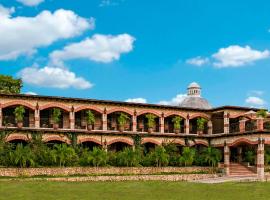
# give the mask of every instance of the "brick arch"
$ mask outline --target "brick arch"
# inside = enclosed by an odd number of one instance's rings
[[[195,140],[193,144],[190,146],[202,145],[208,147],[209,146],[208,142],[199,140],[197,141]]]
[[[207,114],[201,113],[197,113],[199,114],[195,114],[191,115],[189,119],[193,119],[199,117],[205,118],[206,120],[210,120],[209,116],[205,115]]]
[[[233,118],[245,117],[243,118],[253,119],[251,117],[242,113],[243,114],[239,114],[231,115],[230,113],[229,118],[235,119]]]
[[[83,110],[93,110],[101,114],[103,114],[103,110],[102,110],[95,106],[91,105],[84,105],[82,106],[76,107],[74,110],[74,112],[77,112]]]
[[[186,116],[183,115],[176,112],[168,112],[170,113],[165,113],[164,116],[164,118],[172,116],[176,115],[174,116],[178,116],[184,119],[185,120],[186,120]]]
[[[99,145],[102,145],[102,142],[94,138],[90,138],[89,137],[85,138],[79,139],[77,143],[80,144],[84,143],[85,142],[91,142],[95,143]]]
[[[152,143],[157,145],[161,145],[162,143],[157,140],[150,138],[142,138],[142,140],[141,144]]]
[[[67,106],[61,103],[49,103],[47,104],[46,104],[42,106],[40,106],[40,110],[43,110],[49,108],[57,108],[55,107],[60,108],[68,112],[72,111],[71,110],[70,107]]]
[[[124,112],[132,116],[133,116],[134,113],[133,110],[131,110],[124,108],[118,107],[120,108],[114,108],[107,111],[107,114],[110,114],[114,112]]]
[[[67,140],[66,137],[62,137],[59,135],[50,135],[52,136],[48,136],[44,138],[43,137],[43,142],[47,143],[51,141],[59,141],[64,143],[71,144],[71,142],[68,138]]]
[[[186,146],[185,141],[179,140],[174,140],[170,143],[177,144],[182,146]]]
[[[133,140],[129,139],[121,138],[116,138],[118,139],[113,139],[107,142],[107,144],[108,146],[114,143],[121,142],[127,144],[131,146],[133,146]]]
[[[254,145],[259,143],[257,141],[253,141],[246,138],[241,138],[237,139],[233,142],[227,145],[230,146],[236,146],[242,143],[249,144],[250,145]]]
[[[156,115],[157,117],[161,117],[161,114],[153,110],[143,110],[139,112],[138,111],[137,116],[138,116],[149,113]]]
[[[17,105],[21,105],[33,110],[35,110],[35,106],[31,104],[21,100],[14,100],[16,101],[11,101],[1,105],[2,108],[4,108]]]
[[[16,140],[21,140],[27,142],[29,141],[29,137],[28,139],[27,135],[24,134],[15,133],[8,135],[6,138],[6,142],[10,142]]]

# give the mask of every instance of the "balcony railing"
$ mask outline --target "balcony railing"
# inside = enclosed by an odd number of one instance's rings
[[[229,128],[229,133],[236,133],[240,132],[239,123],[230,123]]]

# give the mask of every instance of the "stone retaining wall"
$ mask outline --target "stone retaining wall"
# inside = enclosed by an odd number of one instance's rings
[[[101,167],[97,168],[93,167],[64,167],[62,168],[58,167],[53,168],[0,168],[0,176],[12,177],[25,176],[57,176],[80,175],[96,175],[103,174],[124,175],[131,174],[135,175],[142,174],[149,174],[170,173],[177,173],[181,174],[190,173],[198,173],[202,172],[206,174],[211,172],[211,168],[207,167]]]

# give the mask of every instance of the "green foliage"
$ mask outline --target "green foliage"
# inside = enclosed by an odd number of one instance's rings
[[[261,110],[257,111],[256,116],[257,114],[257,118],[258,117],[266,118],[267,116],[267,111],[264,109],[259,109]]]
[[[134,146],[135,144],[135,149],[137,149],[141,147],[141,141],[142,139],[140,135],[139,134],[135,134],[137,135],[133,136]]]
[[[52,153],[54,154],[56,162],[60,167],[65,166],[71,166],[75,164],[77,162],[78,158],[78,157],[75,151],[71,146],[67,146],[66,144],[56,144],[58,145],[54,145],[54,148]]]
[[[197,127],[198,131],[203,131],[205,127],[205,123],[208,121],[205,119],[200,117],[200,118],[197,119]]]
[[[218,163],[218,161],[219,163],[222,157],[221,151],[215,148],[211,147],[205,147],[204,149],[203,147],[202,153],[202,157],[205,163],[207,163],[209,166],[216,167]]]
[[[175,116],[172,120],[172,121],[174,124],[174,129],[179,130],[181,129],[181,124],[182,118],[179,116]]]
[[[145,116],[147,119],[147,124],[148,128],[154,128],[156,123],[155,124],[155,119],[158,117],[156,116],[155,115],[150,113],[151,114],[146,114],[146,116]]]
[[[11,162],[14,166],[25,167],[31,167],[35,166],[34,155],[29,146],[23,146],[22,144],[18,144],[15,150],[10,152],[9,157],[9,158]]]
[[[255,151],[251,149],[247,151],[246,151],[244,155],[244,161],[247,162],[249,162],[252,166],[255,162]]]
[[[87,124],[92,125],[95,123],[95,117],[94,113],[90,110],[87,110],[86,113],[86,118]]]
[[[180,165],[185,166],[191,166],[193,164],[195,157],[196,153],[195,149],[188,147],[183,147],[182,153],[179,159],[179,161]]]
[[[14,78],[10,76],[0,75],[0,93],[7,94],[19,94],[23,85],[21,79],[14,79]]]
[[[131,148],[129,147],[127,147],[122,150],[124,151],[117,152],[116,158],[116,162],[117,166],[135,167],[139,166],[142,156],[142,151],[139,149],[134,150]]]
[[[120,113],[119,117],[117,119],[118,123],[120,127],[124,127],[129,119],[129,116],[124,113]]]
[[[162,146],[158,146],[153,150],[155,151],[150,152],[146,157],[147,160],[150,161],[151,165],[153,165],[157,167],[167,166],[169,162],[169,157],[168,153],[167,153],[165,148]]]
[[[17,106],[14,111],[15,118],[16,122],[23,122],[25,111],[25,110],[24,106]]]
[[[61,114],[61,110],[58,108],[53,108],[52,119],[53,123],[57,124],[58,122],[59,124]]]
[[[268,147],[266,147],[265,150],[265,165],[269,165],[270,163],[270,148]]]

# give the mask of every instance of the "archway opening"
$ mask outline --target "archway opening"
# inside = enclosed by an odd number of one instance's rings
[[[116,142],[114,143],[113,143],[108,146],[108,150],[114,152],[124,151],[122,150],[127,147],[131,147],[132,146],[128,144],[123,142]]]
[[[156,148],[157,144],[151,142],[147,142],[142,145],[143,147],[144,153],[146,154],[152,151]]]
[[[40,113],[40,127],[43,128],[53,128],[56,123],[58,126],[58,128],[62,128],[66,129],[69,128],[70,124],[69,123],[69,112],[66,111],[60,108],[46,108],[48,109],[41,110]],[[60,114],[58,122],[55,122],[53,119],[53,117],[54,109],[58,109],[60,110]]]
[[[160,123],[160,118],[156,115],[151,113],[148,113],[140,115],[137,117],[137,131],[140,132],[158,132],[160,131],[159,127]],[[149,118],[146,116],[150,116],[148,115],[153,116],[154,116],[154,121],[153,119],[152,127],[149,127]],[[151,129],[153,130],[150,130]]]
[[[189,120],[189,124],[190,134],[200,134],[198,135],[204,134],[208,134],[208,120],[205,118],[201,117],[197,117]]]
[[[101,130],[102,128],[102,114],[94,110],[90,110],[84,109],[86,110],[82,110],[75,113],[75,128],[78,129],[87,129],[87,124],[88,126],[87,119],[87,111],[91,111],[94,117],[94,121],[95,121],[92,127],[93,130]]]
[[[91,151],[92,151],[94,147],[99,147],[99,148],[103,147],[99,144],[91,141],[89,141],[81,143],[81,146],[84,148],[86,148],[90,150]]]
[[[164,132],[167,133],[184,133],[185,131],[185,119],[177,115],[173,115],[166,117],[164,120]],[[180,128],[176,128],[175,125],[175,124],[174,120],[180,117],[181,119],[180,124]]]
[[[123,112],[117,112],[119,111],[108,114],[107,119],[107,129],[110,130],[115,131],[123,129],[121,130],[125,131],[131,131],[132,129],[132,116],[130,114]],[[122,121],[123,125],[119,124],[122,123],[119,121],[123,120],[125,121]]]

